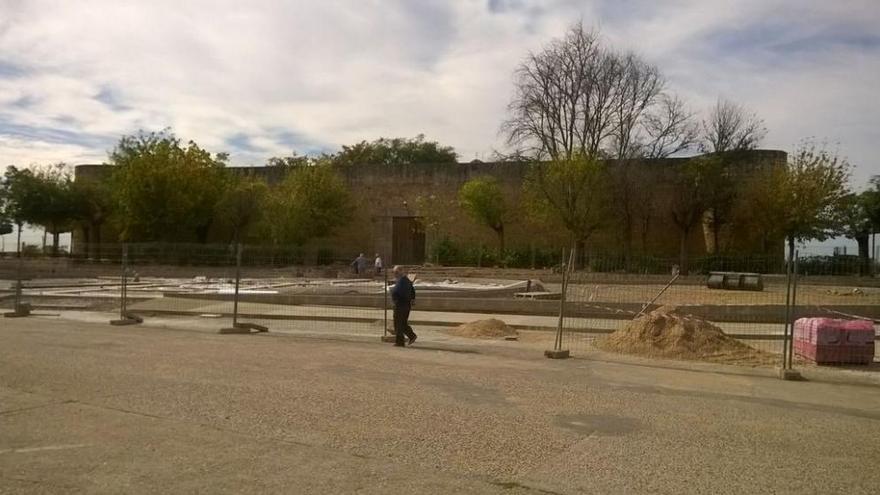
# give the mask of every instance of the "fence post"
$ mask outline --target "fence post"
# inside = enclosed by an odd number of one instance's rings
[[[388,330],[388,312],[389,308],[388,299],[388,284],[387,269],[383,263],[382,273],[383,281],[383,295],[384,299],[383,306],[383,333],[381,339],[382,342],[390,343],[395,341],[395,335]]]
[[[779,368],[779,378],[785,380],[798,380],[802,379],[800,373],[792,369],[793,356],[794,320],[796,317],[795,304],[796,300],[797,272],[797,267],[798,251],[795,251],[786,266],[787,282],[785,316],[783,343],[783,362],[781,368]]]
[[[794,325],[797,318],[797,299],[798,277],[799,251],[795,251],[793,274],[791,303],[790,326],[790,337],[788,343],[788,349],[787,353],[788,357],[788,369],[792,371],[793,365],[793,352],[794,330]]]
[[[128,264],[128,246],[125,242],[122,247],[121,262],[120,297],[120,312],[119,319],[110,321],[110,325],[122,326],[142,323],[143,319],[139,316],[129,312],[127,309],[127,284],[129,267]]]
[[[568,349],[563,349],[563,327],[565,312],[566,295],[568,283],[574,250],[570,251],[568,262],[566,263],[563,249],[562,262],[562,285],[560,297],[560,303],[559,316],[556,335],[553,349],[544,351],[545,357],[552,359],[564,359],[570,357],[570,353]]]
[[[249,334],[253,330],[260,332],[268,332],[268,327],[252,323],[239,323],[238,318],[239,292],[240,286],[241,274],[242,246],[240,242],[236,244],[235,279],[233,301],[233,316],[232,326],[221,328],[218,333],[223,334]]]
[[[22,302],[23,280],[23,257],[21,252],[18,253],[18,262],[16,272],[16,281],[13,311],[4,313],[4,317],[25,317],[30,315],[31,311],[31,304]]]

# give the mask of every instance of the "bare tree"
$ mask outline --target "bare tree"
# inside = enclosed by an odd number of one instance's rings
[[[719,152],[748,150],[757,148],[765,137],[767,132],[763,119],[741,105],[729,100],[719,98],[709,115],[702,123],[702,129],[703,133],[701,146],[704,152]]]
[[[633,235],[637,231],[641,240],[641,249],[645,251],[651,222],[655,216],[654,205],[656,201],[654,182],[655,178],[644,159],[666,158],[691,148],[696,144],[699,128],[693,120],[693,114],[687,110],[682,100],[670,94],[648,91],[642,93],[643,107],[632,107],[638,111],[621,113],[617,128],[623,131],[616,135],[618,145],[616,152],[619,161],[611,172],[615,198],[615,208],[619,221],[618,235],[624,258],[628,263],[632,251]],[[630,132],[621,122],[636,126]],[[647,87],[660,90],[659,84]],[[644,81],[650,79],[638,78]]]
[[[601,46],[596,32],[585,30],[581,22],[572,26],[562,39],[555,39],[539,53],[530,53],[515,71],[515,94],[508,108],[511,117],[501,125],[509,144],[537,158],[548,157],[555,160],[569,160],[578,155],[595,156],[611,133],[613,126],[616,80],[620,72],[620,59]]]
[[[697,145],[699,138],[699,126],[694,120],[694,113],[688,110],[683,100],[677,96],[663,93],[659,96],[652,112],[646,113],[641,121],[647,138],[642,150],[643,155],[647,158],[665,158],[693,148]]]
[[[723,174],[723,164],[713,156],[702,156],[685,161],[676,167],[669,169],[671,189],[669,211],[671,218],[679,233],[680,245],[680,255],[679,262],[681,273],[687,276],[689,256],[688,240],[692,231],[700,222],[712,196],[715,192],[714,188],[706,186],[713,182],[713,177]]]
[[[618,159],[626,159],[640,156],[642,152],[641,138],[640,134],[645,113],[657,100],[666,84],[658,68],[644,61],[631,52],[618,58],[613,101],[612,142],[609,154]]]

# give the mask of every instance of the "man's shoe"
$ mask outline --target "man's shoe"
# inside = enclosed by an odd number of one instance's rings
[[[417,335],[412,336],[414,337],[409,338],[409,340],[408,342],[410,346],[414,344],[417,338]]]

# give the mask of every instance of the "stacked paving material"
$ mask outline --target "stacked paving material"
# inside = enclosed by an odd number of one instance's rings
[[[756,365],[765,364],[774,364],[778,359],[774,355],[757,350],[724,333],[720,328],[705,320],[679,314],[674,306],[663,306],[630,322],[623,327],[597,342],[596,346],[603,350],[626,354],[688,360],[702,360],[718,362]]]
[[[517,336],[517,331],[502,321],[497,319],[484,319],[463,324],[457,327],[450,329],[448,333],[455,336],[474,338],[498,338],[513,337]]]
[[[875,333],[873,321],[863,319],[849,320],[825,318],[802,318],[795,321],[794,329],[794,348],[796,354],[818,364],[862,364],[867,365],[873,363],[875,351]]]

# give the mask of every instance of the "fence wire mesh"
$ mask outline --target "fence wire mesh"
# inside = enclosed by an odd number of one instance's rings
[[[813,366],[818,352],[832,352],[829,364],[862,364],[870,346],[872,354],[880,312],[880,282],[860,259],[819,252],[800,252],[796,286],[788,287],[786,259],[717,257],[692,261],[689,273],[675,272],[677,261],[650,257],[625,259],[593,255],[549,269],[474,268],[430,266],[409,267],[418,295],[410,320],[423,345],[433,341],[501,345],[535,350],[563,349],[580,358],[602,353],[752,366],[782,366],[787,321],[795,323],[790,343],[794,368]],[[324,256],[307,264],[300,250],[244,246],[228,245],[149,244],[106,244],[89,246],[89,256],[48,257],[35,255],[0,258],[0,302],[5,313],[32,306],[35,313],[96,312],[115,320],[133,316],[155,321],[171,321],[194,330],[216,332],[237,323],[263,326],[271,332],[323,337],[381,337],[393,328],[388,272],[375,269],[372,256],[365,262]],[[816,332],[837,336],[837,348],[821,351],[817,341],[806,342],[796,322],[805,318],[839,319],[856,329],[853,342],[829,329]],[[460,325],[492,319],[507,325],[502,330],[487,324],[461,331]],[[570,267],[564,304],[561,298],[563,267]],[[504,341],[514,332],[519,333],[517,342]],[[561,312],[563,317],[562,334],[557,333]],[[796,299],[787,312],[786,300]],[[125,281],[125,308],[121,303]]]
[[[566,319],[572,353],[579,354],[597,350],[647,357],[705,361],[758,366],[782,364],[783,336],[785,308],[786,280],[784,276],[747,272],[761,284],[743,287],[741,272],[716,272],[721,279],[721,287],[711,288],[709,274],[684,274],[671,267],[667,274],[636,274],[605,271],[600,268],[596,271],[573,271],[569,289]]]

